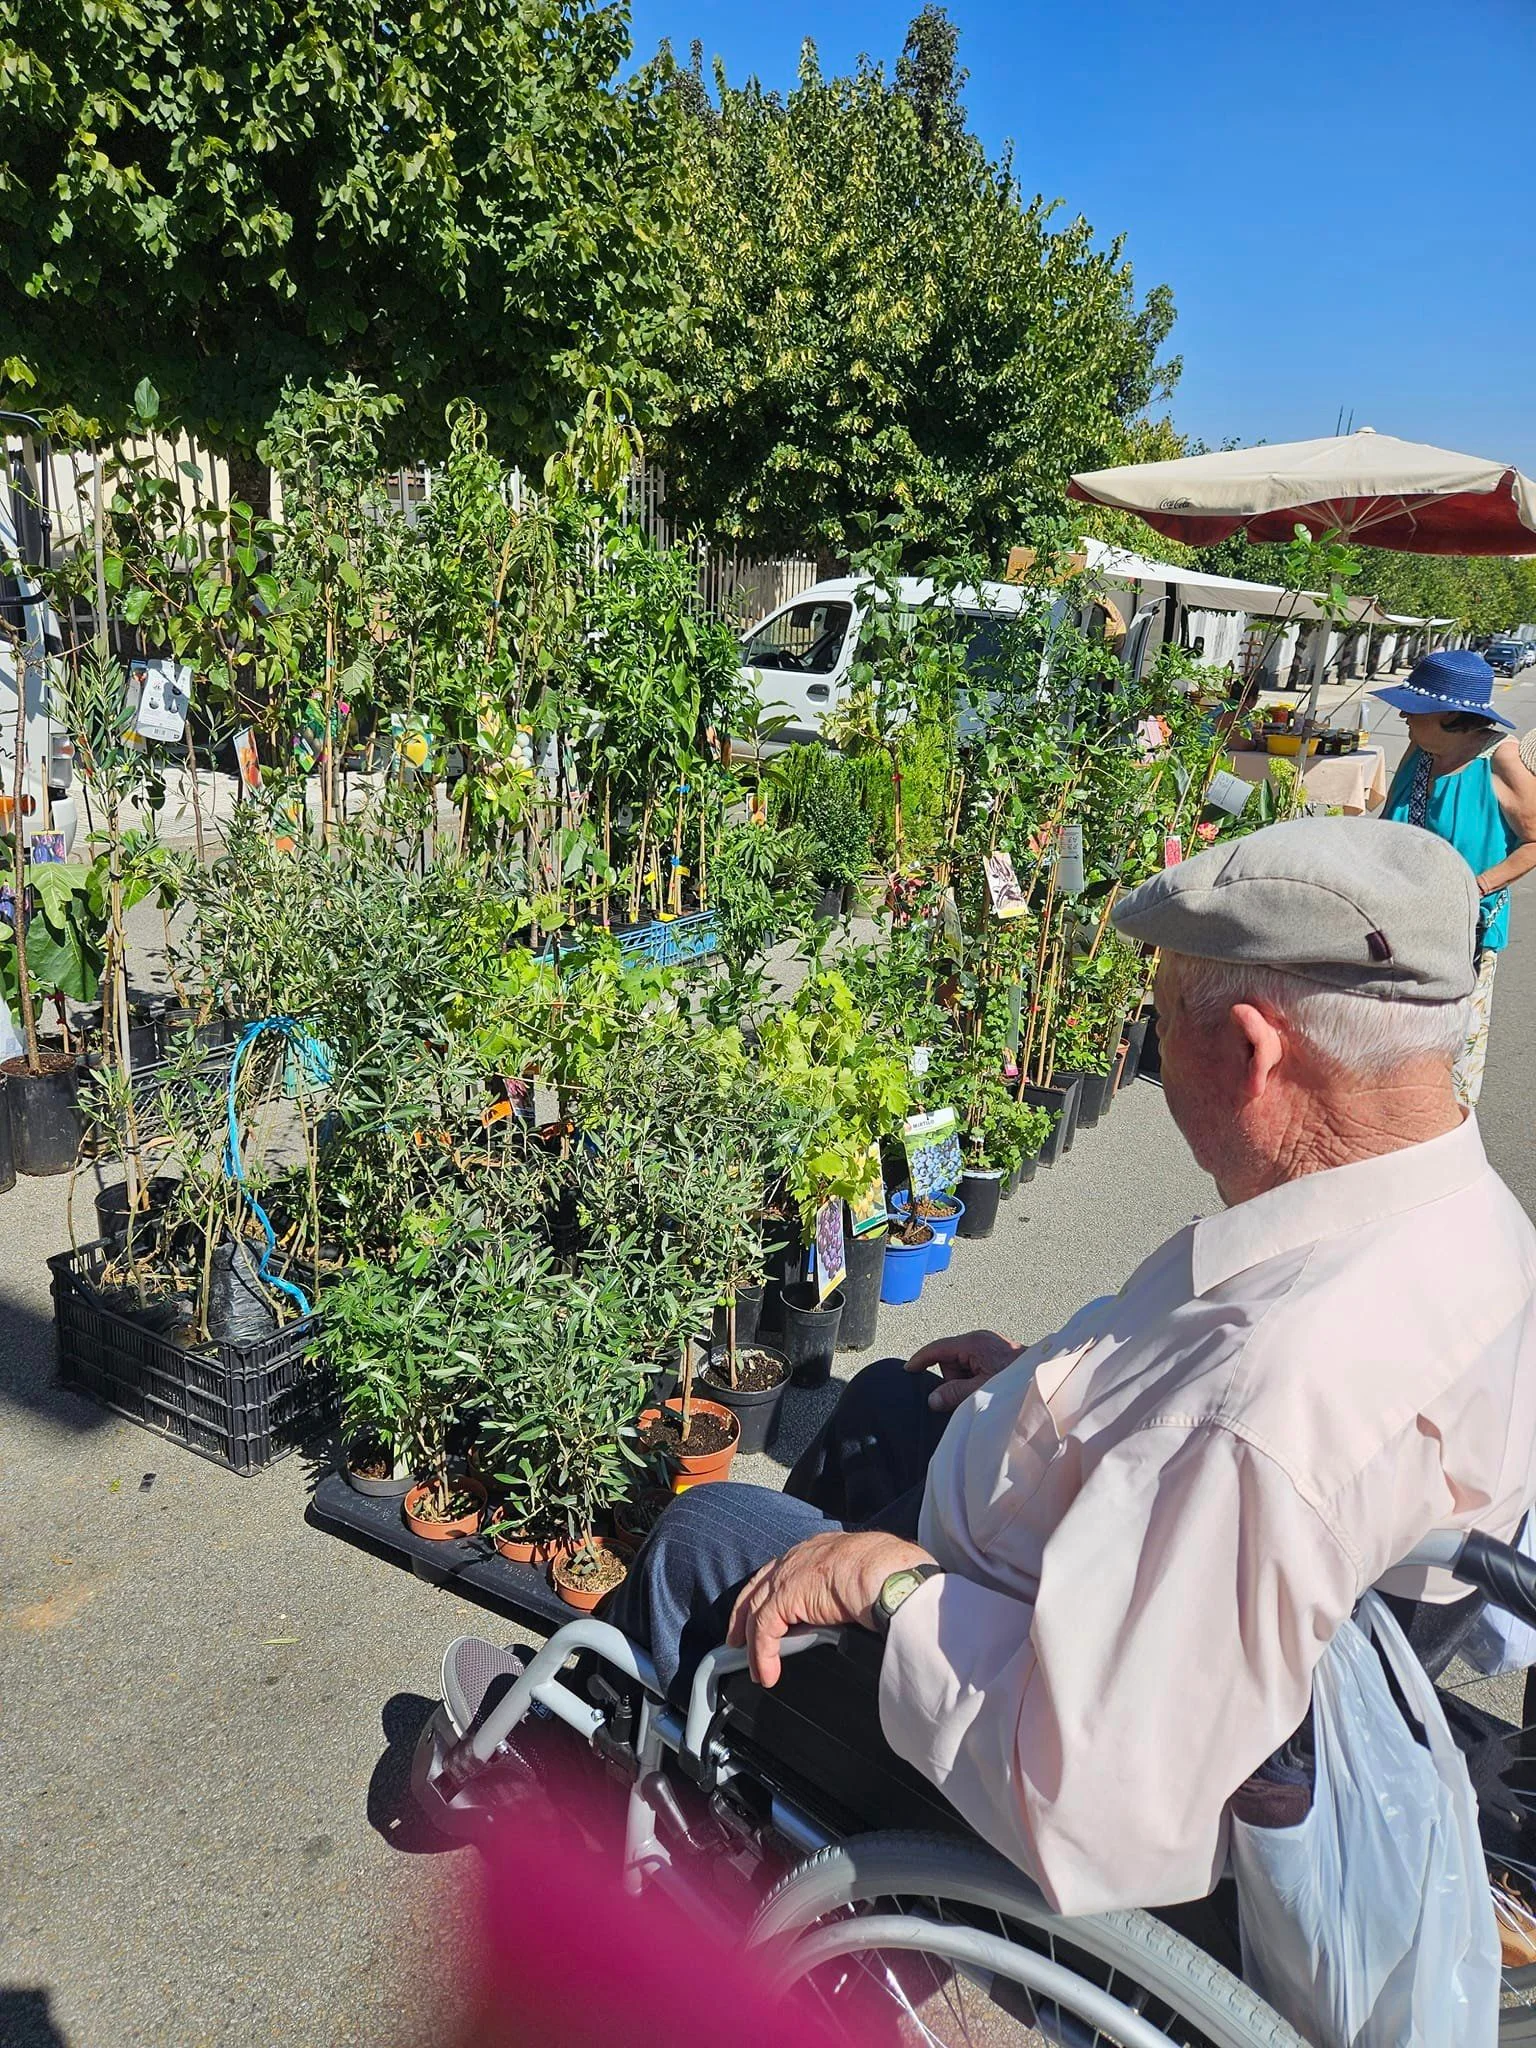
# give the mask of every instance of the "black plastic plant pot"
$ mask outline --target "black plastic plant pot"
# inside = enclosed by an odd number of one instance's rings
[[[783,1398],[790,1383],[790,1363],[781,1351],[755,1343],[751,1348],[759,1352],[768,1351],[785,1368],[777,1384],[766,1390],[730,1387],[727,1352],[723,1346],[712,1346],[707,1356],[708,1374],[695,1380],[696,1389],[708,1399],[729,1409],[737,1418],[739,1426],[738,1453],[762,1453],[769,1449],[776,1435]],[[747,1348],[738,1343],[738,1351]]]
[[[783,1334],[782,1292],[784,1288],[799,1284],[804,1272],[805,1252],[800,1240],[798,1224],[775,1224],[775,1235],[765,1236],[764,1252],[766,1283],[760,1308],[756,1335],[776,1342]]]
[[[1005,1202],[1011,1200],[1021,1184],[1023,1176],[1021,1166],[1017,1164],[1004,1176],[1001,1191],[1001,1200]]]
[[[5,1078],[0,1075],[0,1193],[7,1192],[15,1186],[16,1174],[11,1133],[9,1091]]]
[[[970,1239],[983,1239],[989,1237],[995,1227],[1001,1198],[1004,1175],[1000,1169],[968,1169],[962,1173],[957,1193],[965,1208],[957,1229],[957,1235]]]
[[[764,1299],[764,1285],[758,1284],[740,1287],[735,1291],[736,1338],[739,1349],[755,1343],[760,1328]],[[717,1347],[726,1346],[729,1336],[727,1307],[721,1303],[714,1310],[711,1334],[712,1342]]]
[[[846,898],[847,888],[844,884],[823,886],[813,911],[813,921],[818,924],[827,924],[835,922],[843,915]]]
[[[1079,1077],[1070,1077],[1061,1073],[1052,1073],[1050,1085],[1063,1088],[1066,1092],[1066,1102],[1061,1119],[1064,1130],[1062,1150],[1068,1154],[1073,1147],[1078,1124],[1078,1114],[1081,1098],[1081,1085]]]
[[[887,1233],[883,1228],[860,1236],[854,1236],[845,1211],[845,1261],[847,1270],[840,1289],[844,1302],[836,1348],[847,1351],[863,1351],[872,1347],[876,1336]]]
[[[413,1475],[408,1472],[401,1476],[373,1476],[356,1471],[351,1462],[352,1455],[364,1446],[358,1444],[345,1446],[340,1462],[343,1475],[349,1486],[365,1497],[402,1501],[415,1483]]]
[[[126,1234],[129,1211],[127,1182],[116,1182],[99,1190],[95,1198],[95,1206],[101,1237],[116,1238]],[[177,1177],[158,1174],[150,1180],[147,1190],[147,1201],[140,1206],[138,1227],[147,1230],[156,1225],[179,1185]]]
[[[842,1289],[834,1290],[824,1303],[819,1302],[815,1283],[801,1282],[782,1288],[783,1336],[779,1347],[791,1366],[792,1383],[798,1388],[813,1388],[825,1384],[830,1376],[845,1300]]]
[[[1141,1070],[1144,1045],[1152,1026],[1151,1016],[1144,1014],[1131,1022],[1126,1031],[1127,1049],[1126,1058],[1120,1074],[1119,1085],[1122,1089],[1135,1079]]]
[[[4,1062],[0,1067],[7,1084],[14,1166],[19,1174],[42,1177],[68,1172],[75,1163],[83,1128],[78,1098],[80,1068],[74,1055],[54,1053],[40,1056],[44,1070],[40,1075],[29,1072],[24,1057]]]
[[[1077,1082],[1079,1089],[1074,1130],[1094,1128],[1103,1114],[1110,1091],[1111,1074],[1068,1069],[1059,1071],[1053,1078],[1059,1083]],[[1070,1136],[1066,1142],[1069,1150],[1072,1141]]]
[[[1056,1114],[1056,1122],[1041,1147],[1038,1155],[1039,1163],[1050,1166],[1059,1162],[1067,1148],[1068,1115],[1076,1100],[1076,1083],[1066,1087],[1025,1086],[1021,1100],[1030,1106],[1050,1110]]]

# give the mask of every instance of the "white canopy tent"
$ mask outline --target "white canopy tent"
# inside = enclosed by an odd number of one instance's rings
[[[1086,536],[1077,545],[1091,573],[1112,591],[1123,589],[1130,593],[1137,618],[1173,596],[1186,610],[1189,633],[1204,640],[1204,658],[1217,666],[1238,660],[1250,619],[1277,621],[1281,662],[1294,646],[1300,626],[1326,622],[1328,615],[1314,596],[1263,583],[1220,576],[1157,560]],[[1379,624],[1384,617],[1373,598],[1361,597],[1350,600],[1350,623],[1359,626]],[[1149,605],[1143,601],[1149,588],[1159,592]]]

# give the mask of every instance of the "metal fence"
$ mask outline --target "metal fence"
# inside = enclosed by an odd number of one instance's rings
[[[810,587],[818,579],[816,562],[807,556],[765,558],[744,554],[736,547],[708,546],[668,515],[665,472],[653,464],[637,463],[630,477],[626,497],[626,516],[660,547],[689,546],[696,555],[700,600],[706,610],[744,624],[753,622]],[[384,480],[387,498],[409,525],[415,525],[433,490],[433,471],[420,466],[390,472]],[[520,471],[512,471],[510,483],[513,504],[520,508],[529,486]]]
[[[629,481],[625,512],[659,547],[688,546],[696,558],[700,602],[706,610],[741,624],[750,624],[809,588],[817,579],[817,563],[809,556],[760,557],[732,545],[708,545],[668,513],[666,473],[656,465],[637,463]],[[220,510],[229,504],[231,492],[228,463],[202,449],[187,433],[124,443],[119,451],[82,452],[53,449],[50,455],[47,491],[54,551],[65,554],[90,541],[97,493],[112,452],[147,459],[156,474],[175,484],[188,515],[199,507]],[[434,471],[418,465],[389,472],[382,480],[388,502],[414,528],[433,493]],[[6,448],[22,455],[34,479],[40,451],[27,440],[7,436]],[[512,504],[520,510],[532,486],[514,469],[509,485]],[[281,520],[280,490],[274,476],[272,515]]]

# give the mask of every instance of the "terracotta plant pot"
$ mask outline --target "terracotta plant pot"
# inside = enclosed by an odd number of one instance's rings
[[[492,1540],[498,1553],[510,1561],[537,1566],[549,1564],[564,1547],[553,1539],[526,1539],[497,1534]]]
[[[619,1577],[611,1583],[592,1588],[570,1583],[566,1576],[573,1553],[564,1550],[551,1566],[551,1579],[563,1603],[580,1612],[592,1612],[622,1583],[627,1570],[623,1557],[602,1537],[589,1537],[588,1548],[614,1559],[619,1569]]]
[[[415,1534],[429,1540],[454,1540],[473,1536],[478,1532],[483,1518],[487,1496],[486,1486],[478,1480],[465,1477],[453,1481],[456,1488],[475,1497],[480,1504],[470,1512],[449,1521],[440,1521],[419,1515],[416,1511],[428,1489],[425,1484],[415,1485],[405,1496],[402,1511],[406,1525]]]
[[[692,1404],[694,1414],[709,1414],[729,1427],[730,1439],[721,1450],[691,1455],[675,1452],[667,1453],[675,1475],[674,1492],[698,1484],[724,1480],[739,1444],[740,1425],[729,1409],[715,1402],[695,1397]],[[661,1409],[649,1408],[641,1412],[638,1426],[642,1432],[661,1416]],[[680,1418],[682,1404],[678,1397],[665,1402],[664,1409]]]
[[[635,1501],[619,1503],[614,1510],[614,1531],[609,1541],[622,1555],[632,1556],[642,1545],[674,1496],[665,1489],[650,1487],[643,1490]]]

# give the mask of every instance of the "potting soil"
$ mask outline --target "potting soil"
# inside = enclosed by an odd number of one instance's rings
[[[671,1415],[652,1421],[640,1434],[638,1440],[642,1448],[692,1456],[708,1455],[726,1448],[734,1439],[734,1431],[717,1416],[697,1413],[692,1418],[686,1440],[681,1437],[679,1419]]]
[[[723,1357],[715,1358],[700,1374],[700,1381],[727,1391],[768,1392],[788,1377],[784,1362],[771,1351],[749,1348],[738,1351],[735,1382],[730,1380],[728,1360]]]

